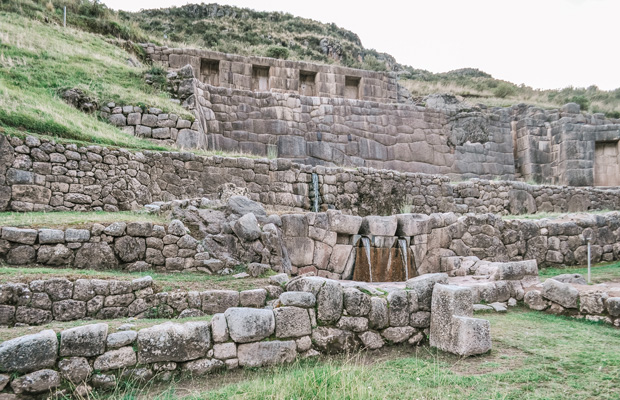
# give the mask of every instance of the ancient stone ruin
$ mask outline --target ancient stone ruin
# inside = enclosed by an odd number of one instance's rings
[[[458,357],[483,356],[493,348],[490,322],[474,317],[474,310],[499,310],[522,302],[530,309],[620,324],[620,290],[614,285],[587,285],[577,276],[559,276],[540,283],[539,267],[579,265],[620,259],[620,191],[615,187],[618,175],[617,144],[620,137],[620,121],[582,113],[574,103],[553,111],[524,106],[492,109],[464,104],[449,96],[433,95],[417,103],[399,86],[395,74],[256,57],[245,57],[191,49],[174,49],[144,44],[149,59],[168,68],[168,89],[196,117],[192,119],[153,108],[107,103],[98,108],[100,115],[127,133],[176,147],[179,151],[141,151],[59,142],[45,137],[0,135],[0,211],[13,212],[139,212],[160,218],[156,223],[147,220],[88,222],[75,226],[0,226],[0,262],[9,267],[42,267],[116,271],[112,279],[59,277],[0,283],[0,326],[8,330],[29,326],[38,331],[0,343],[0,399],[53,394],[87,397],[93,389],[110,390],[126,379],[170,381],[177,376],[199,376],[226,369],[269,366],[314,356],[377,349],[392,345],[415,346],[426,344]],[[187,273],[241,278],[270,276],[267,284],[242,290],[200,289],[165,290],[152,276],[127,275],[154,271],[162,274]],[[115,332],[111,320],[165,318],[171,321],[139,329],[125,324]],[[242,150],[246,156],[205,155],[188,149]],[[56,332],[40,325],[100,319]],[[556,217],[529,220],[527,213],[564,213]]]

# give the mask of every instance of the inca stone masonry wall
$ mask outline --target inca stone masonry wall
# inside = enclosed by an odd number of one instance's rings
[[[331,168],[296,164],[286,159],[260,159],[211,157],[179,152],[130,152],[126,150],[92,146],[65,145],[29,136],[24,139],[0,135],[0,211],[104,210],[109,211],[138,209],[151,202],[203,197],[215,194],[223,183],[230,183],[247,188],[251,198],[266,205],[291,209],[310,210],[315,194],[312,190],[312,173],[317,174],[321,208],[337,208],[343,212],[361,215],[395,215],[405,206],[411,206],[411,211],[429,214],[434,212],[481,213],[515,214],[542,211],[564,212],[609,209],[620,209],[620,191],[556,186],[534,186],[517,182],[475,180],[452,184],[446,176],[396,172],[388,170]]]
[[[432,346],[464,356],[486,353],[492,347],[488,321],[473,318],[472,294],[469,290],[448,285],[445,273],[408,281],[408,290],[393,290],[387,297],[371,296],[355,288],[343,288],[338,282],[316,277],[306,277],[289,282],[273,309],[229,308],[223,313],[214,315],[211,321],[195,321],[179,324],[170,322],[137,331],[128,330],[111,333],[106,323],[87,325],[65,330],[57,334],[50,330],[5,341],[0,346],[0,388],[3,398],[11,399],[21,395],[35,395],[56,390],[65,382],[80,396],[88,395],[92,388],[113,389],[121,378],[131,378],[147,381],[153,378],[168,382],[178,373],[197,376],[223,369],[267,366],[294,361],[298,357],[313,357],[321,352],[329,354],[354,351],[359,348],[376,349],[392,344],[419,345],[434,330]],[[57,395],[69,395],[61,390]]]

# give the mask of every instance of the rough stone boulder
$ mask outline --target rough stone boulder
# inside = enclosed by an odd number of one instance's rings
[[[344,306],[348,314],[352,316],[366,316],[370,312],[371,306],[371,297],[368,295],[355,288],[344,288]]]
[[[232,340],[238,343],[245,343],[257,341],[264,339],[272,335],[275,330],[275,320],[273,310],[246,308],[238,308],[234,307],[225,311],[224,315],[228,326],[229,334]]]
[[[437,284],[433,287],[430,333],[430,345],[444,351],[463,356],[487,353],[491,348],[490,323],[485,320],[473,318],[473,298],[471,289],[452,285]]]
[[[343,308],[343,289],[339,282],[332,280],[326,280],[324,285],[320,290],[317,297],[317,317],[320,323],[327,324],[332,324],[338,321],[338,320],[342,314]]]
[[[216,359],[198,359],[183,364],[181,368],[183,372],[190,374],[193,376],[200,376],[205,375],[222,369],[226,366],[223,361]]]
[[[397,226],[396,235],[401,236],[405,236],[409,237],[430,233],[429,225],[430,217],[424,214],[400,214],[396,215],[397,221]]]
[[[367,216],[363,218],[362,223],[360,227],[359,233],[363,235],[390,236],[394,236],[396,232],[397,226],[397,218],[394,216]]]
[[[609,314],[616,317],[620,316],[620,297],[611,297],[607,299],[606,303],[606,307]]]
[[[5,341],[0,344],[0,371],[9,372],[28,372],[48,367],[53,367],[56,361],[58,350],[58,340],[56,334],[53,330],[45,330],[36,334],[28,335]]]
[[[43,369],[23,376],[15,379],[11,383],[11,387],[16,394],[37,394],[45,392],[57,387],[60,386],[60,376],[58,372],[50,369]]]
[[[318,296],[319,292],[324,285],[327,280],[326,278],[318,277],[303,277],[299,278],[296,278],[290,281],[286,285],[286,292],[311,292],[314,296]]]
[[[413,291],[417,294],[418,304],[419,309],[425,311],[431,311],[431,305],[434,286],[437,284],[448,284],[448,275],[444,273],[432,273],[430,274],[426,274],[410,279],[406,283],[406,288],[407,288]]]
[[[333,354],[345,352],[350,352],[355,350],[359,347],[359,342],[354,333],[336,328],[320,326],[312,331],[312,341],[318,350],[328,354]]]
[[[266,217],[266,213],[263,205],[257,202],[253,201],[248,198],[244,196],[231,196],[228,200],[227,204],[233,214],[237,214],[243,216],[249,213],[253,214],[257,217]]]
[[[118,262],[111,247],[106,243],[100,242],[98,243],[84,243],[76,253],[74,263],[75,268],[86,269],[116,269],[118,266]]]
[[[551,278],[551,279],[564,283],[575,284],[586,285],[587,283],[586,279],[580,274],[561,274]]]
[[[238,347],[237,354],[239,362],[239,366],[246,367],[257,367],[291,362],[295,360],[297,353],[295,341],[268,341],[266,342],[261,342],[241,344]]]
[[[143,364],[158,362],[165,362],[169,361],[182,362],[204,357],[211,346],[211,336],[208,322],[198,321],[181,324],[167,322],[163,324],[140,330],[138,334],[137,342],[138,346],[138,363]]]
[[[492,264],[496,267],[493,279],[498,280],[521,280],[527,277],[538,277],[538,268],[536,260],[523,260],[525,261],[520,261],[496,263]]]
[[[362,217],[342,214],[340,211],[328,210],[327,212],[330,230],[337,233],[350,234],[356,234],[359,232],[362,222]]]
[[[108,329],[108,325],[104,323],[99,323],[63,330],[60,337],[60,356],[65,357],[73,356],[88,357],[99,355],[104,353],[107,339]]]
[[[280,302],[282,306],[290,306],[306,308],[312,308],[316,303],[316,297],[312,293],[308,292],[283,292],[279,297]]]
[[[261,234],[261,231],[256,217],[253,213],[248,213],[243,216],[236,221],[233,225],[233,231],[241,240],[246,241],[253,241],[259,238]]]
[[[305,308],[293,307],[285,307],[274,308],[273,313],[275,317],[275,330],[277,338],[295,338],[310,335],[311,333],[311,322],[308,312]]]
[[[89,377],[93,370],[89,363],[87,359],[83,357],[68,357],[70,358],[65,358],[58,362],[58,368],[60,373],[63,378],[75,384],[87,381]]]
[[[543,284],[542,291],[542,295],[544,298],[556,303],[566,308],[578,308],[579,291],[568,283],[564,283],[551,279],[547,279]]]

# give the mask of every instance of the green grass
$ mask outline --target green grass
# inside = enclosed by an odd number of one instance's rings
[[[54,227],[78,226],[96,223],[129,222],[142,221],[157,224],[166,224],[170,221],[163,216],[138,212],[124,211],[111,213],[100,211],[94,211],[90,212],[0,212],[0,227],[4,226],[11,227],[29,227],[33,228]]]
[[[144,387],[129,385],[114,398],[194,399],[451,399],[618,399],[620,395],[620,343],[617,330],[609,326],[512,308],[510,313],[485,315],[491,322],[493,349],[490,354],[462,359],[435,351],[426,347],[408,350],[395,350],[348,357],[302,361],[289,365],[257,370],[242,370],[209,377],[182,380],[172,384]]]
[[[61,89],[77,87],[94,97],[102,104],[111,101],[121,104],[144,104],[180,114],[188,118],[193,118],[186,110],[170,101],[168,95],[154,89],[146,84],[143,77],[145,69],[129,66],[126,59],[134,57],[121,48],[105,40],[102,36],[70,28],[64,29],[60,26],[47,24],[10,13],[1,13],[0,18],[0,126],[11,133],[16,129],[28,132],[90,143],[146,149],[165,150],[169,148],[126,134],[93,115],[87,115],[65,103],[58,94]]]
[[[591,268],[591,278],[593,284],[601,283],[620,279],[620,263],[615,262],[613,263],[604,263],[593,265]],[[539,270],[539,276],[541,280],[547,279],[562,274],[582,274],[587,280],[587,267],[580,266],[578,267],[556,268],[544,268]]]
[[[195,272],[170,273],[153,271],[137,272],[126,272],[114,270],[110,271],[66,268],[32,267],[15,267],[0,263],[0,283],[13,282],[29,282],[36,279],[48,279],[60,277],[71,279],[107,279],[130,280],[146,276],[151,276],[156,284],[162,291],[223,289],[240,290],[254,289],[268,284],[267,277],[275,273],[270,271],[263,278],[253,278],[235,279],[232,275],[246,270],[242,264],[235,269],[233,274],[229,275],[209,275],[205,273]]]

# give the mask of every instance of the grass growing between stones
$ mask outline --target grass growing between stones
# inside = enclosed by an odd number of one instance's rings
[[[185,291],[196,290],[226,289],[231,290],[245,290],[263,287],[269,284],[267,277],[276,273],[269,271],[264,277],[236,279],[231,275],[209,275],[205,273],[193,272],[158,272],[154,271],[136,272],[127,272],[112,270],[107,271],[41,267],[12,267],[0,262],[0,283],[12,282],[17,283],[21,282],[26,283],[39,279],[65,278],[70,280],[81,279],[133,280],[147,275],[153,278],[155,287],[161,291],[170,291],[181,290]],[[240,264],[233,273],[239,273],[246,269]]]
[[[170,220],[159,215],[128,211],[110,213],[101,211],[94,211],[92,212],[28,212],[24,213],[18,212],[6,212],[0,213],[0,226],[13,227],[46,228],[44,227],[73,227],[96,223],[129,222],[151,222],[155,224],[167,224]]]
[[[517,220],[524,219],[529,220],[552,219],[559,219],[570,215],[583,214],[592,214],[597,215],[612,212],[612,210],[606,209],[602,210],[599,210],[583,212],[571,213],[565,213],[543,212],[533,214],[511,215],[506,215],[502,216],[502,219],[507,220]]]
[[[483,315],[492,323],[493,350],[487,355],[464,359],[440,353],[426,347],[406,350],[387,350],[383,352],[365,352],[358,356],[304,361],[290,365],[253,371],[243,370],[177,382],[171,385],[151,387],[145,394],[140,387],[128,388],[121,398],[186,399],[461,399],[616,399],[620,397],[620,388],[617,384],[620,374],[620,342],[617,330],[609,326],[512,308],[508,314]]]
[[[616,262],[612,263],[604,263],[593,265],[591,268],[591,277],[592,283],[600,283],[612,281],[620,279],[620,263]],[[587,267],[578,266],[580,267],[554,268],[544,268],[539,270],[539,276],[541,280],[543,280],[562,274],[582,274],[587,280]]]

